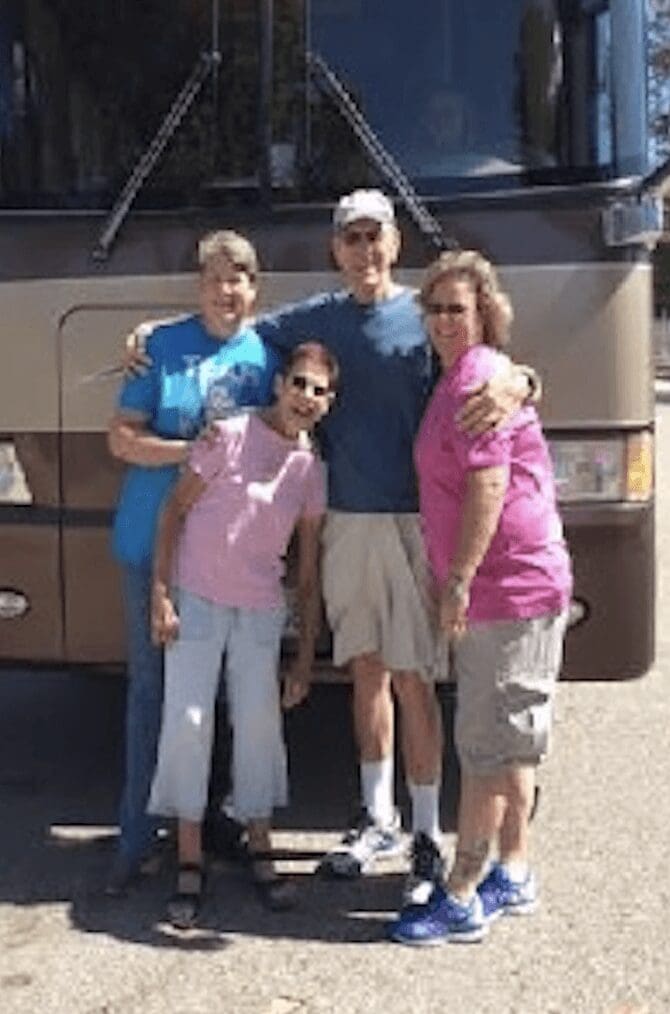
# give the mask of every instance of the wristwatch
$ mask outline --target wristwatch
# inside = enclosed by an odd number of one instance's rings
[[[455,573],[450,573],[445,583],[445,590],[449,597],[455,601],[461,603],[466,603],[469,598],[469,591],[470,583],[462,576]]]

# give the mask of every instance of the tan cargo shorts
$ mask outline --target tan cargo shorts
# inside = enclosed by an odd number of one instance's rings
[[[424,679],[445,678],[439,666],[445,659],[444,653],[437,655],[431,607],[430,580],[418,514],[371,513],[366,514],[329,511],[322,535],[322,564],[323,590],[327,616],[333,635],[335,664],[341,667],[357,656],[374,652],[379,654],[389,669],[417,671]]]
[[[537,765],[548,752],[552,720],[553,699],[561,665],[567,612],[523,620],[499,621],[472,625],[461,640],[452,645],[452,663],[457,684],[457,704],[455,722],[455,743],[462,769],[470,774],[490,775],[511,764]]]

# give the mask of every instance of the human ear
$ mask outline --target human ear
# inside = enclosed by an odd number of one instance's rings
[[[393,232],[392,264],[397,263],[401,248],[401,235],[396,226],[392,226]]]

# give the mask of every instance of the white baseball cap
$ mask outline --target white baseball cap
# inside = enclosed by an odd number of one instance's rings
[[[395,215],[392,202],[379,189],[358,189],[341,197],[335,209],[333,217],[333,225],[336,230],[344,229],[353,222],[363,219],[368,219],[383,224],[395,224]]]

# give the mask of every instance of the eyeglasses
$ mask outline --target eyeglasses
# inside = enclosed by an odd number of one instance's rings
[[[442,314],[447,314],[451,316],[459,316],[465,314],[469,308],[466,305],[454,302],[445,304],[439,303],[427,303],[424,308],[427,315],[434,316],[438,316]]]
[[[374,244],[379,238],[382,231],[381,225],[376,227],[364,230],[354,230],[348,229],[342,232],[341,237],[344,245],[351,247],[365,243]]]
[[[327,395],[331,392],[329,387],[315,383],[309,378],[301,374],[294,374],[290,379],[291,386],[310,397],[322,397]]]

